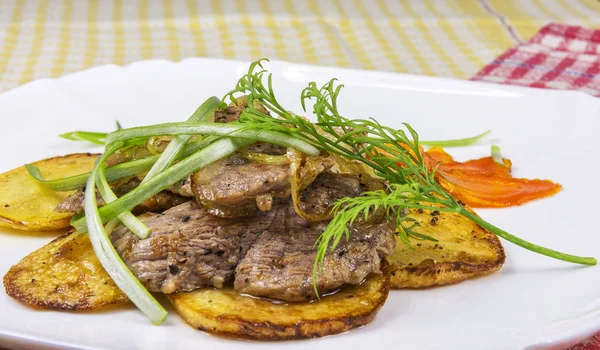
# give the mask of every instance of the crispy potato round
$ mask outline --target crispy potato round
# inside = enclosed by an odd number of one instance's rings
[[[56,192],[37,182],[34,178],[30,176],[25,167],[19,167],[0,175],[0,227],[6,227],[28,231],[53,231],[68,228],[73,213],[58,213],[53,210],[58,204],[73,192]],[[92,171],[97,155],[84,153],[46,159],[33,163],[48,180],[63,178],[81,174]]]
[[[385,262],[384,274],[372,275],[361,285],[347,287],[318,301],[293,303],[275,303],[268,300],[243,295],[231,289],[203,289],[191,292],[174,294],[168,296],[175,309],[187,323],[200,330],[220,335],[261,340],[282,340],[320,337],[344,332],[367,324],[372,321],[385,302],[389,292],[389,265]]]
[[[34,308],[45,309],[80,310],[91,310],[102,306],[127,302],[128,298],[122,293],[102,267],[94,253],[88,236],[72,233],[58,238],[27,256],[9,270],[3,280],[7,294]]]
[[[474,223],[458,213],[454,213],[410,210],[409,216],[419,222],[420,226],[413,229],[417,232],[435,238],[438,242],[426,241],[412,241],[413,249],[408,246],[398,239],[395,250],[388,258],[392,268],[391,285],[392,289],[409,288],[419,288],[456,283],[477,275],[487,274],[499,270],[505,260],[504,250],[497,236]]]

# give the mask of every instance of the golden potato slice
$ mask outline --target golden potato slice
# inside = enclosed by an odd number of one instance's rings
[[[409,216],[415,219],[421,227],[415,227],[414,231],[437,239],[439,242],[412,240],[411,244],[415,249],[411,248],[398,239],[396,249],[388,258],[392,268],[391,285],[392,289],[409,288],[418,288],[455,283],[474,276],[493,272],[499,269],[505,261],[505,256],[503,248],[497,236],[482,228],[458,213],[451,213],[411,210]]]
[[[201,289],[193,292],[173,294],[168,296],[175,309],[187,323],[200,330],[220,335],[261,340],[281,340],[319,337],[344,332],[371,322],[384,303],[389,293],[389,269],[386,262],[383,274],[370,276],[362,285],[347,287],[318,301],[293,303],[275,303],[269,300],[242,295],[231,289]]]
[[[50,231],[68,228],[72,213],[62,213],[54,212],[54,208],[63,200],[74,192],[56,192],[37,182],[32,178],[24,167],[19,167],[0,175],[0,227],[6,227],[28,231]],[[92,170],[97,156],[90,154],[71,154],[66,156],[46,159],[33,163],[48,180],[58,179],[86,173]]]
[[[43,309],[84,310],[94,309],[106,305],[122,303],[128,300],[115,284],[103,268],[94,253],[88,236],[72,233],[58,238],[27,256],[9,270],[3,280],[7,294],[33,307]]]

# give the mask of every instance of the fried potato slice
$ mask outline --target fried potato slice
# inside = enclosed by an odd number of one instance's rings
[[[56,192],[37,182],[27,171],[24,166],[0,174],[0,227],[7,227],[20,230],[31,231],[53,231],[68,228],[72,213],[62,213],[54,212],[54,208],[63,200],[74,192]],[[58,179],[86,173],[92,170],[97,156],[87,153],[83,153],[45,159],[34,163],[41,171],[48,180]]]
[[[232,289],[201,289],[193,292],[173,294],[168,296],[175,309],[187,323],[200,330],[220,335],[261,340],[280,340],[318,337],[340,333],[365,325],[372,321],[385,302],[389,292],[389,265],[385,263],[384,274],[372,275],[361,285],[347,287],[333,294],[313,302],[303,302],[286,304],[273,302],[269,300],[242,295]]]
[[[88,236],[72,233],[60,237],[28,255],[8,271],[3,280],[7,294],[34,308],[45,309],[80,310],[90,310],[106,305],[122,303],[128,300],[104,270],[94,253]]]
[[[487,274],[499,270],[505,260],[504,250],[497,236],[474,223],[458,213],[439,212],[411,210],[409,216],[419,223],[421,227],[415,227],[413,231],[435,238],[438,242],[427,241],[411,241],[414,250],[398,239],[395,250],[388,258],[392,268],[391,285],[392,289],[409,288],[418,288],[455,283],[477,275]]]

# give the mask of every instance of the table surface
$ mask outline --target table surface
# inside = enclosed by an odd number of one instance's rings
[[[546,23],[557,22],[600,28],[600,0],[375,0],[370,2],[359,0],[251,0],[186,0],[176,1],[162,0],[106,1],[48,0],[44,1],[2,0],[0,4],[0,93],[36,79],[54,77],[105,64],[125,65],[143,59],[164,59],[177,61],[190,57],[208,57],[252,60],[263,57],[312,64],[461,78],[469,78],[507,49],[530,38]]]
[[[509,47],[529,38],[542,26],[550,22],[560,22],[600,28],[600,1],[596,0],[376,0],[368,2],[360,0],[256,0],[252,1],[188,0],[80,1],[70,0],[36,1],[2,0],[0,4],[0,92],[38,78],[55,77],[99,65],[111,63],[121,65],[144,59],[160,58],[176,61],[189,57],[216,57],[252,60],[263,57],[306,63],[462,78],[469,78]]]

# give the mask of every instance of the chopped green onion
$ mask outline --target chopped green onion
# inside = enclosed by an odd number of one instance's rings
[[[79,131],[71,132],[60,134],[59,137],[69,140],[76,141],[86,141],[91,143],[100,145],[104,145],[105,139],[108,133],[95,132]],[[122,129],[122,126],[118,120],[116,120],[116,126],[117,130]]]
[[[192,135],[181,135],[173,139],[146,175],[141,183],[143,184],[168,167],[180,152],[185,144],[189,141]],[[121,222],[133,233],[141,239],[145,239],[150,234],[150,229],[138,219],[129,211],[125,211],[117,216]],[[221,102],[217,97],[211,97],[198,108],[189,119],[189,121],[203,121],[208,119]],[[111,202],[119,198],[112,192],[108,183],[105,178],[100,178],[98,184],[98,188],[106,203]],[[121,125],[117,125],[119,130]]]
[[[84,208],[89,227],[89,235],[92,246],[97,257],[106,271],[115,283],[142,312],[155,324],[161,324],[166,318],[167,312],[158,301],[154,298],[129,269],[123,261],[113,246],[107,233],[104,228],[96,202],[96,177],[104,178],[103,163],[111,152],[107,151],[97,162],[94,169],[89,177],[85,193]]]
[[[94,144],[103,145],[106,139],[107,133],[92,132],[78,131],[74,131],[76,132],[71,132],[60,134],[59,137],[69,140],[76,141],[86,141]]]
[[[191,173],[220,159],[229,156],[239,149],[255,142],[255,140],[245,139],[237,139],[225,138],[217,141],[170,167],[154,177],[113,202],[107,204],[99,209],[102,224],[113,219],[123,212],[131,209],[142,202],[146,199],[183,179]],[[71,224],[79,233],[83,233],[87,232],[86,218],[82,217]]]
[[[467,138],[450,140],[432,141],[418,141],[422,145],[428,146],[451,147],[461,147],[470,146],[476,144],[481,140],[491,134],[491,129],[485,132],[476,136]]]
[[[119,221],[123,223],[130,231],[141,239],[145,239],[150,233],[150,229],[129,211],[121,213],[118,217]],[[118,199],[118,198],[112,190],[109,184],[104,176],[100,177],[100,175],[97,180],[97,186],[101,196],[104,200],[105,204],[112,202]]]
[[[586,265],[597,265],[597,260],[593,257],[586,257],[576,256],[560,252],[528,242],[505,231],[489,223],[474,213],[462,207],[459,213],[471,220],[476,224],[488,230],[512,243],[534,252],[557,259],[569,262]]]
[[[191,137],[191,135],[179,135],[172,140],[163,152],[160,157],[152,167],[143,180],[142,183],[143,184],[165,169],[170,166],[185,145]],[[192,115],[188,120],[188,122],[205,122],[211,116],[213,111],[220,105],[221,101],[217,98],[213,96],[205,101]]]
[[[109,236],[115,228],[119,226],[121,222],[119,222],[121,221],[117,218],[108,222],[105,226],[105,231],[106,231]]]
[[[491,156],[496,163],[503,165],[505,165],[503,160],[502,157],[500,147],[496,146],[497,145],[492,145],[491,148]]]
[[[25,166],[30,175],[37,181],[43,184],[54,191],[68,191],[81,189],[85,187],[90,173],[83,174],[55,180],[45,180],[39,168],[31,164],[26,164]],[[156,155],[145,158],[120,164],[105,169],[107,181],[110,183],[122,178],[135,175],[146,171],[151,168],[154,163],[159,159],[160,155]],[[191,142],[185,146],[175,160],[184,158],[207,146],[217,138],[210,137]]]
[[[117,142],[135,138],[165,135],[203,135],[224,136],[236,138],[250,139],[255,141],[261,141],[286,147],[290,147],[309,155],[315,155],[319,154],[319,150],[315,147],[304,141],[284,133],[268,130],[264,130],[250,129],[245,125],[235,122],[224,124],[202,123],[178,122],[180,123],[166,123],[149,126],[129,128],[115,131],[109,134],[106,139],[107,145]]]

